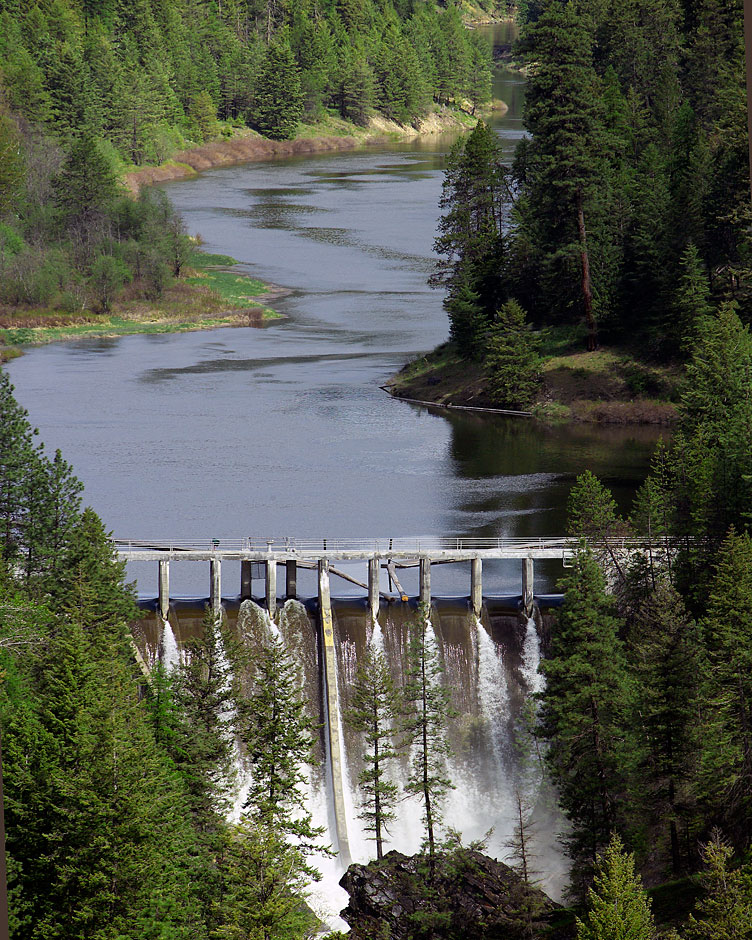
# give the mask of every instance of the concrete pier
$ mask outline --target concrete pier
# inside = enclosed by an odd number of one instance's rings
[[[169,616],[170,595],[169,592],[169,561],[161,561],[159,563],[159,581],[158,604],[159,614],[162,621],[167,621]]]
[[[294,560],[289,560],[285,563],[286,569],[286,599],[293,599],[297,597],[297,562]]]
[[[528,557],[523,560],[522,575],[522,587],[523,609],[528,617],[532,616],[534,604],[534,561],[532,557]]]
[[[419,602],[429,608],[431,604],[431,563],[430,559],[426,557],[419,558]]]
[[[481,615],[483,601],[482,592],[482,558],[473,558],[471,562],[471,605],[473,613],[478,619]]]
[[[252,562],[248,560],[241,560],[241,567],[240,600],[250,600],[252,596]]]
[[[325,686],[326,717],[329,743],[329,758],[332,781],[334,812],[340,859],[346,869],[351,862],[344,794],[343,775],[342,744],[340,737],[336,650],[334,640],[329,575],[329,562],[321,559],[318,563],[318,587],[320,615],[323,643],[323,667]]]
[[[368,560],[368,599],[370,615],[374,625],[378,619],[380,604],[380,562],[378,558],[372,558]]]
[[[219,558],[212,558],[210,561],[210,602],[212,610],[216,613],[219,613],[221,609],[221,562]]]
[[[267,560],[266,564],[265,595],[268,613],[271,619],[275,619],[276,613],[277,581],[277,564],[276,560]]]

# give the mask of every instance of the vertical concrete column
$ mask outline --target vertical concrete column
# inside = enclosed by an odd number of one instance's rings
[[[431,603],[431,583],[430,560],[424,557],[419,559],[419,597],[420,603],[430,607]]]
[[[286,596],[288,599],[297,597],[297,562],[294,560],[288,560],[286,563]]]
[[[158,601],[159,615],[163,621],[167,621],[169,614],[169,606],[170,602],[169,589],[169,561],[165,560],[159,560],[159,580]]]
[[[347,821],[344,794],[342,747],[339,728],[339,708],[337,678],[337,664],[333,630],[328,561],[321,559],[318,563],[319,587],[319,605],[323,644],[323,667],[325,687],[326,719],[326,728],[329,746],[328,753],[333,784],[334,815],[341,862],[345,868],[349,866],[351,859],[347,829]]]
[[[482,611],[482,559],[478,557],[471,559],[471,603],[473,614],[479,618]]]
[[[274,619],[276,615],[277,576],[277,565],[276,560],[267,560],[266,565],[266,577],[265,581],[266,591],[265,589],[267,607],[270,618]]]
[[[252,595],[252,562],[248,560],[241,560],[241,579],[240,596],[241,600],[249,600]]]
[[[522,589],[523,607],[525,612],[528,617],[532,615],[534,600],[534,559],[529,556],[523,560],[522,579]]]
[[[380,583],[380,559],[371,557],[368,561],[368,596],[370,615],[373,622],[375,624],[379,615],[380,595],[379,589]]]
[[[212,610],[217,614],[221,609],[221,562],[219,558],[213,558],[210,562],[210,601]]]

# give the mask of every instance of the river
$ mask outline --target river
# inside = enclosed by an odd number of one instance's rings
[[[408,535],[519,536],[561,534],[566,496],[576,474],[589,467],[604,479],[625,506],[645,473],[656,435],[651,430],[590,427],[545,428],[522,419],[439,413],[391,399],[379,386],[409,359],[434,347],[448,336],[441,293],[428,288],[445,153],[452,140],[432,139],[366,149],[227,167],[164,187],[192,233],[201,235],[206,249],[232,255],[252,274],[289,290],[275,305],[287,318],[265,327],[76,341],[37,348],[7,366],[19,398],[49,450],[59,447],[85,485],[85,497],[116,536],[125,538],[324,537],[384,537]],[[494,93],[508,101],[510,110],[494,122],[506,154],[520,137],[524,79],[500,70]],[[174,565],[173,591],[204,594],[208,580],[203,569]],[[518,566],[497,565],[487,586],[495,592],[513,591],[519,580]],[[436,593],[467,593],[467,586],[437,572]],[[154,570],[134,568],[141,592],[155,592]],[[224,589],[237,593],[236,574],[227,571]]]

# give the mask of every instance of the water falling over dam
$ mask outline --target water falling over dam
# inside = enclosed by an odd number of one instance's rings
[[[430,622],[455,713],[446,727],[452,750],[446,770],[454,785],[444,805],[443,824],[460,832],[464,842],[484,837],[492,827],[487,853],[504,860],[516,820],[518,794],[535,822],[534,853],[544,889],[559,897],[565,881],[566,864],[556,840],[561,827],[549,788],[545,785],[538,752],[527,728],[534,695],[543,685],[537,668],[551,616],[537,608],[532,619],[519,610],[521,598],[485,598],[478,618],[467,599],[432,599]],[[375,843],[367,838],[361,821],[358,777],[363,767],[364,737],[349,727],[346,718],[358,663],[370,642],[382,650],[396,685],[402,686],[406,671],[409,630],[418,619],[417,600],[383,604],[375,624],[366,598],[334,598],[331,605],[336,663],[337,716],[328,716],[327,676],[318,598],[288,600],[280,605],[275,622],[256,600],[221,599],[229,629],[245,644],[257,644],[271,627],[280,633],[298,664],[301,687],[311,717],[320,730],[306,795],[316,825],[325,827],[325,840],[340,850],[342,824],[336,816],[331,767],[331,727],[337,728],[341,743],[341,771],[347,846],[336,859],[314,859],[324,878],[313,888],[312,905],[327,922],[337,925],[336,915],[348,899],[338,883],[348,859],[364,863],[375,856]],[[147,666],[159,660],[174,667],[187,641],[200,634],[208,600],[171,600],[166,621],[160,616],[159,600],[141,602],[144,616],[133,632]],[[385,850],[393,848],[409,854],[419,851],[423,837],[420,802],[413,798],[401,800],[386,838]],[[409,760],[406,753],[392,767],[393,782],[403,789]],[[242,803],[242,793],[235,800],[236,812]]]

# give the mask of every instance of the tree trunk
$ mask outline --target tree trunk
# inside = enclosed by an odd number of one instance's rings
[[[576,200],[582,271],[582,288],[585,318],[588,330],[587,349],[591,352],[598,347],[597,330],[593,309],[592,291],[587,243],[582,191],[578,188]]]

